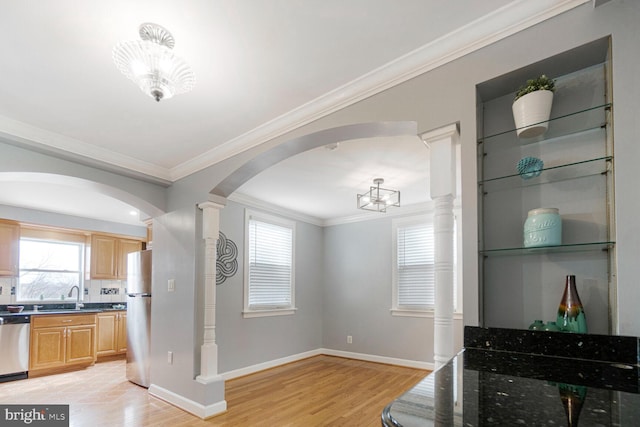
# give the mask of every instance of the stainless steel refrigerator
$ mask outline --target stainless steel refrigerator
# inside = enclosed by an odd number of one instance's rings
[[[126,375],[128,380],[141,386],[148,388],[150,384],[149,371],[150,343],[150,323],[152,287],[152,250],[144,250],[128,254],[127,289],[127,354]]]

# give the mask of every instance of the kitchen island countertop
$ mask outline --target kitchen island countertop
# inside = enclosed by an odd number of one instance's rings
[[[587,336],[581,343],[580,336],[553,332],[494,330],[476,328],[465,332],[465,349],[448,362],[387,406],[382,413],[382,426],[423,426],[427,425],[482,426],[490,425],[557,426],[571,425],[588,426],[640,426],[640,382],[637,337],[623,337]],[[578,353],[567,353],[567,357],[557,354],[566,341],[575,341],[576,348],[592,346],[594,350],[613,340],[619,343],[618,348],[606,348],[608,360],[595,360],[594,355],[602,356],[600,350]],[[513,347],[517,351],[508,351],[503,344],[506,335],[521,345]],[[533,345],[537,342],[553,343],[548,348],[542,349]]]

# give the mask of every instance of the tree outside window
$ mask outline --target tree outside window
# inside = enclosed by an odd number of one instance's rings
[[[82,290],[82,275],[83,243],[34,239],[30,238],[20,238],[20,270],[16,296],[18,301],[54,300],[59,301],[66,298],[71,288],[76,285]]]

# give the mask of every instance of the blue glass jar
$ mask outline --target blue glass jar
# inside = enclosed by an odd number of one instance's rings
[[[562,235],[562,221],[557,208],[537,208],[529,211],[524,226],[524,247],[529,247],[550,246],[561,245]]]

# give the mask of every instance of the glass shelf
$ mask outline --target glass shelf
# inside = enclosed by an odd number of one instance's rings
[[[522,178],[520,174],[517,173],[499,177],[487,179],[479,182],[482,188],[485,193],[515,188],[519,188],[550,183],[563,181],[607,173],[611,170],[611,162],[614,156],[603,157],[543,168],[539,176],[527,179]]]
[[[478,140],[478,144],[507,139],[516,140],[522,145],[537,143],[548,140],[604,127],[608,122],[608,113],[612,106],[611,102],[605,104],[596,106],[551,118],[547,132],[540,136],[532,138],[519,138],[516,133],[517,128],[514,128],[489,135],[483,137]]]
[[[596,242],[569,244],[557,245],[558,246],[528,247],[499,248],[495,249],[481,250],[479,254],[486,256],[528,255],[536,255],[545,254],[564,253],[587,252],[608,250],[614,246],[615,246],[615,242],[609,241],[604,242]]]

